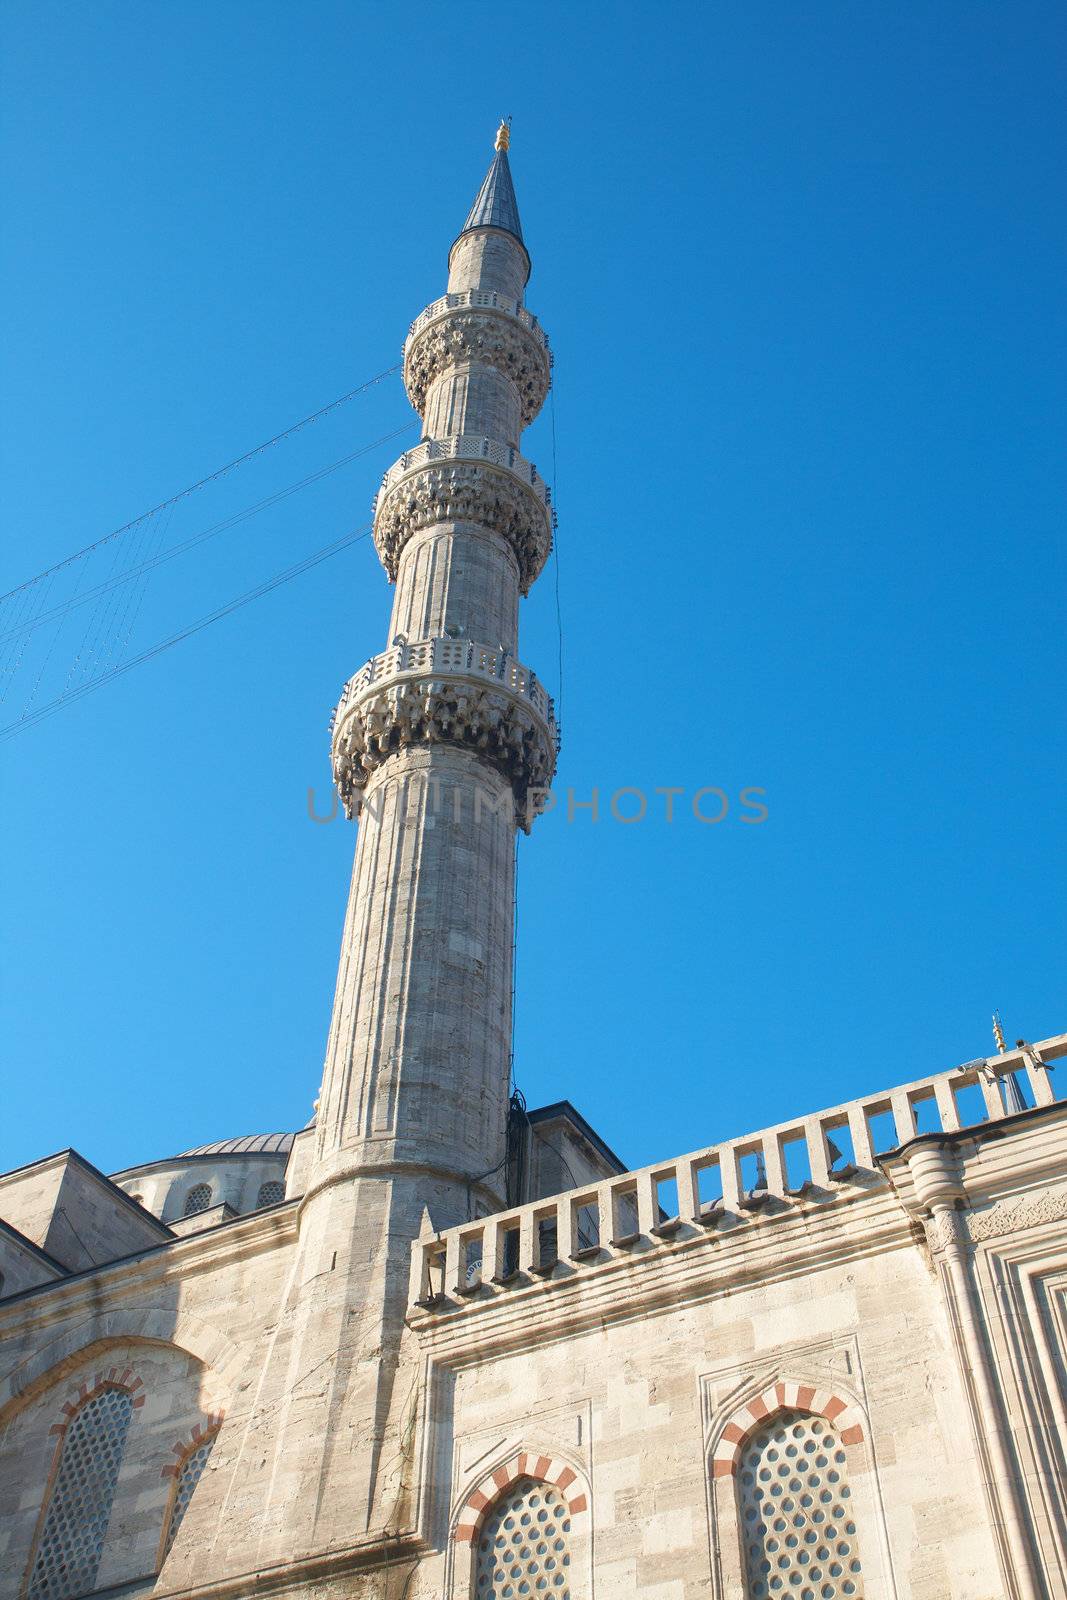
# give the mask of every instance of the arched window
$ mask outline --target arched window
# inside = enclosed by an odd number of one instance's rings
[[[526,1477],[518,1479],[490,1508],[478,1533],[476,1562],[475,1595],[478,1600],[524,1595],[549,1597],[553,1600],[570,1600],[569,1512],[562,1493],[554,1485]]]
[[[198,1183],[191,1188],[186,1198],[183,1215],[189,1217],[207,1209],[211,1206],[212,1197],[210,1185],[203,1183]]]
[[[740,1453],[737,1476],[748,1600],[771,1600],[778,1595],[804,1600],[837,1600],[864,1596],[863,1580],[850,1501],[845,1449],[832,1426],[821,1416],[794,1410],[779,1412],[751,1434]]]
[[[257,1199],[257,1208],[268,1207],[285,1199],[285,1187],[284,1182],[277,1180],[269,1180],[261,1185]]]
[[[55,1479],[26,1592],[29,1600],[67,1600],[93,1589],[100,1562],[133,1407],[133,1396],[125,1389],[109,1386],[92,1395],[74,1414],[67,1427]]]
[[[178,1469],[174,1491],[170,1504],[161,1560],[165,1560],[170,1550],[215,1441],[218,1433],[212,1433],[205,1437],[184,1456]]]

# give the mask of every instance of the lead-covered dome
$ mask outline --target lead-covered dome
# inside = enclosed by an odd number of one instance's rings
[[[199,1156],[247,1154],[289,1154],[296,1136],[293,1131],[267,1134],[251,1135],[208,1143],[180,1153],[175,1159],[181,1159],[191,1156]]]

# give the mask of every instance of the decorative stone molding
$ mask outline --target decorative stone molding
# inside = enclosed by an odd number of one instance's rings
[[[979,1210],[968,1210],[941,1208],[922,1219],[930,1252],[936,1257],[953,1245],[966,1246],[1002,1237],[1046,1223],[1067,1220],[1067,1188],[1062,1187],[1003,1199]]]
[[[373,659],[346,685],[334,718],[332,753],[334,778],[347,816],[354,817],[369,776],[395,752],[406,747],[443,742],[465,747],[495,767],[512,784],[519,824],[528,832],[532,816],[527,801],[530,788],[548,788],[556,766],[556,732],[551,699],[527,668],[487,646],[444,638],[397,646]]]
[[[525,595],[545,565],[552,543],[552,516],[549,491],[534,467],[510,446],[478,436],[462,435],[439,440],[428,440],[406,453],[387,473],[374,503],[374,539],[379,556],[391,579],[395,582],[402,550],[414,533],[443,522],[471,522],[495,532],[510,544],[519,566],[521,592]]]
[[[436,319],[424,324],[406,340],[404,356],[404,381],[411,404],[422,416],[425,412],[428,389],[435,380],[461,364],[477,362],[494,367],[514,384],[520,399],[522,427],[527,427],[535,419],[545,400],[550,382],[550,362],[543,336],[503,310],[445,309]]]
[[[966,1213],[966,1228],[972,1242],[981,1242],[1045,1223],[1067,1219],[1067,1188],[1061,1187],[1007,1200],[998,1201],[984,1210]]]
[[[953,1208],[941,1207],[922,1219],[928,1246],[932,1256],[938,1257],[946,1250],[955,1245],[967,1245],[967,1230],[963,1213]]]
[[[560,1458],[529,1451],[521,1451],[487,1475],[468,1493],[459,1510],[453,1535],[457,1543],[474,1543],[483,1518],[497,1498],[521,1478],[529,1478],[554,1485],[563,1496],[572,1519],[588,1515],[589,1501],[587,1489],[574,1468]]]
[[[777,1382],[736,1410],[722,1428],[712,1459],[712,1476],[734,1476],[746,1440],[755,1429],[779,1411],[797,1410],[813,1415],[821,1415],[836,1428],[843,1445],[857,1444],[863,1440],[864,1432],[861,1413],[854,1403],[831,1391],[790,1379]]]

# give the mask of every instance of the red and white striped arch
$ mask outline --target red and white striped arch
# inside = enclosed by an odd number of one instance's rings
[[[797,1380],[785,1379],[778,1381],[737,1409],[722,1428],[712,1459],[712,1473],[714,1477],[734,1476],[745,1442],[755,1429],[779,1411],[794,1410],[822,1416],[834,1426],[842,1443],[847,1446],[860,1443],[865,1438],[862,1415],[854,1402],[830,1390],[816,1387]]]
[[[521,1478],[528,1478],[554,1485],[564,1498],[576,1532],[581,1531],[581,1519],[588,1516],[589,1503],[587,1486],[576,1469],[560,1458],[529,1451],[520,1451],[483,1478],[467,1495],[459,1510],[454,1535],[457,1544],[473,1544],[485,1514],[497,1499]]]
[[[204,1420],[196,1423],[186,1435],[171,1445],[171,1452],[176,1460],[163,1466],[160,1475],[164,1479],[175,1478],[179,1475],[186,1458],[206,1442],[209,1437],[215,1438],[225,1417],[222,1411],[208,1414]]]
[[[50,1426],[49,1433],[57,1438],[58,1449],[62,1447],[66,1432],[75,1414],[90,1400],[106,1389],[113,1388],[123,1389],[133,1397],[132,1404],[134,1410],[144,1407],[146,1397],[142,1380],[130,1366],[119,1369],[115,1367],[95,1373],[91,1380],[87,1377],[80,1384],[76,1393],[61,1406],[58,1420]]]

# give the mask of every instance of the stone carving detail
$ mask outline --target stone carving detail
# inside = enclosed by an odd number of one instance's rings
[[[369,776],[395,752],[406,747],[444,742],[467,748],[496,768],[512,785],[516,806],[516,822],[528,833],[532,819],[529,790],[548,788],[556,766],[555,732],[522,697],[501,686],[489,688],[456,677],[430,676],[374,684],[344,710],[334,733],[332,755],[334,777],[347,817],[355,816]]]
[[[1067,1219],[1067,1187],[999,1200],[986,1208],[976,1211],[942,1210],[922,1220],[931,1253],[936,1256],[953,1244],[969,1245],[1001,1237],[1045,1223]]]
[[[980,1242],[1044,1223],[1067,1219],[1067,1188],[1062,1187],[1008,1200],[1002,1200],[983,1210],[967,1213],[967,1227],[972,1242]]]
[[[404,381],[411,404],[423,416],[428,389],[435,379],[460,364],[477,361],[494,367],[514,383],[520,396],[522,427],[528,427],[542,407],[550,385],[550,365],[545,341],[515,318],[501,311],[454,309],[411,336],[405,350]]]
[[[954,1244],[967,1244],[967,1234],[963,1213],[952,1209],[948,1210],[941,1209],[922,1220],[929,1249],[933,1256],[938,1256]]]
[[[552,542],[551,512],[532,486],[506,468],[483,462],[455,460],[428,462],[381,492],[375,506],[374,539],[378,554],[392,581],[396,580],[400,556],[405,544],[416,532],[444,521],[472,522],[499,534],[511,545],[519,567],[521,593],[525,595],[544,567]]]

